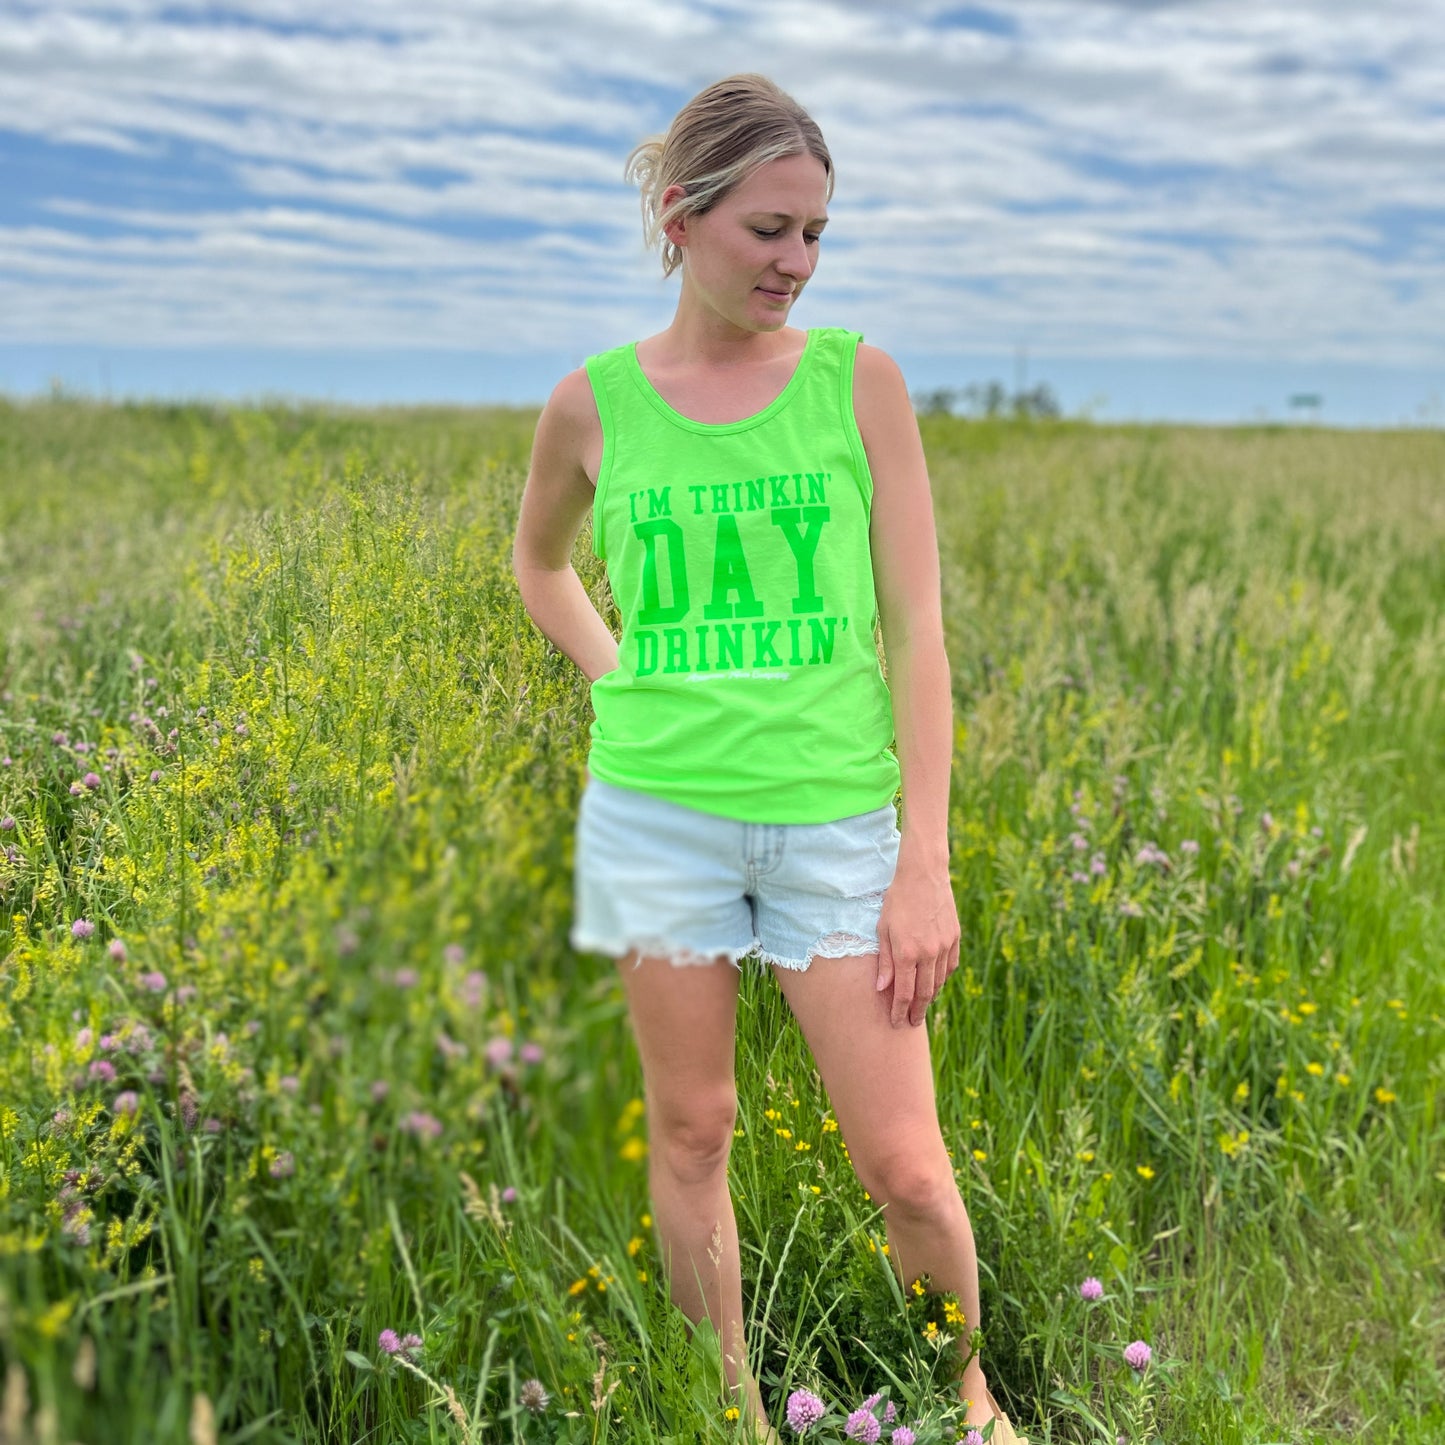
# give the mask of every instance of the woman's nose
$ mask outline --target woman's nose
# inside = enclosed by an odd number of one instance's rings
[[[779,269],[783,274],[805,280],[810,276],[813,268],[813,261],[809,254],[807,242],[800,233],[787,245],[784,257],[779,261]]]

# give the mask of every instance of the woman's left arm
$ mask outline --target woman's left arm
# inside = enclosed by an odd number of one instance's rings
[[[940,568],[930,484],[919,430],[901,370],[883,350],[859,343],[854,370],[854,409],[874,483],[870,533],[875,589],[884,644],[902,786],[901,840],[896,875],[885,897],[879,924],[878,990],[890,990],[891,1023],[922,1025],[927,1007],[959,962],[960,927],[949,875],[948,811],[953,735],[951,681],[942,628]]]

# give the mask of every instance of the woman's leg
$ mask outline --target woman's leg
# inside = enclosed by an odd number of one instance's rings
[[[968,1353],[966,1334],[980,1323],[977,1259],[970,1221],[955,1181],[938,1122],[926,1026],[891,1026],[889,995],[876,992],[877,955],[870,954],[834,959],[816,958],[805,972],[775,966],[774,973],[810,1047],[858,1178],[884,1212],[891,1263],[905,1285],[927,1271],[935,1291],[956,1291],[967,1325],[960,1353]],[[960,1394],[970,1401],[968,1423],[980,1425],[990,1419],[983,1363],[976,1356],[964,1374]]]
[[[728,1384],[734,1388],[740,1407],[766,1427],[766,1412],[745,1353],[737,1227],[727,1180],[727,1167],[736,1119],[735,1031],[740,972],[722,955],[708,965],[674,965],[662,958],[644,957],[637,968],[635,951],[618,961],[644,1073],[649,1135],[649,1176],[655,1224],[673,1302],[695,1324],[708,1317],[719,1334]]]

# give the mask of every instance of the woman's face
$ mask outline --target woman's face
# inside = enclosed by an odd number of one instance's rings
[[[826,221],[827,173],[821,161],[805,153],[772,161],[758,168],[704,216],[688,216],[666,228],[668,236],[683,249],[684,277],[705,304],[744,330],[771,331],[782,329],[793,305],[817,266],[819,239]],[[680,187],[669,187],[662,198],[664,206],[682,192]]]

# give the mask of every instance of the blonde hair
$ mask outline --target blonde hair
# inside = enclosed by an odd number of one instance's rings
[[[650,250],[663,239],[661,255],[664,279],[682,264],[682,250],[663,236],[663,227],[678,215],[705,215],[758,167],[784,157],[810,153],[822,163],[827,174],[827,197],[831,201],[835,178],[831,157],[818,125],[802,106],[764,75],[743,72],[720,80],[702,90],[679,111],[665,134],[648,137],[630,152],[624,170],[625,180],[640,184],[646,248]],[[673,184],[683,184],[687,193],[662,211],[661,196]]]

